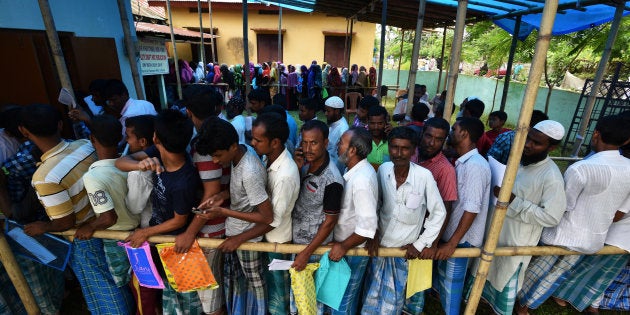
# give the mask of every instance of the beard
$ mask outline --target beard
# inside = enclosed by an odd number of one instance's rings
[[[348,150],[349,150],[348,148],[345,152],[338,156],[338,161],[347,166],[347,163],[349,159],[348,154]]]
[[[523,154],[521,158],[521,165],[526,166],[539,162],[543,160],[547,157],[548,153],[545,151],[535,155],[531,155],[527,156]]]
[[[436,156],[442,151],[440,150],[438,150],[431,154],[427,153],[423,148],[421,148],[418,150],[419,156],[423,161],[431,159]]]

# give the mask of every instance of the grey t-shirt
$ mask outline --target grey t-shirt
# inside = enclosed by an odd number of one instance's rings
[[[233,165],[231,173],[230,186],[230,196],[231,202],[230,209],[237,211],[249,213],[254,212],[254,207],[260,204],[268,198],[266,190],[267,174],[266,170],[261,161],[251,147],[244,145],[248,150],[243,156],[237,165]],[[234,236],[240,234],[252,228],[256,224],[251,222],[229,217],[226,220],[226,236]],[[251,241],[262,241],[262,236],[249,240]]]

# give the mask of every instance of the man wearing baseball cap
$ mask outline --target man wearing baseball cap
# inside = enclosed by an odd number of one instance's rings
[[[557,166],[547,155],[558,146],[564,135],[564,128],[560,123],[550,120],[545,120],[536,124],[528,133],[521,159],[521,165],[518,171],[501,233],[499,237],[498,246],[536,246],[540,239],[543,228],[554,226],[558,224],[566,208],[566,202],[563,177]],[[532,256],[511,256],[509,257],[495,257],[494,261],[490,268],[482,296],[492,307],[497,314],[511,314],[515,303],[515,298],[523,282],[523,277]],[[498,197],[500,187],[494,186],[494,195]]]
[[[343,114],[344,108],[344,103],[342,99],[336,96],[331,96],[325,102],[325,114],[329,128],[329,142],[326,150],[329,152],[331,159],[337,166],[341,174],[343,174],[346,166],[338,161],[337,146],[340,139],[344,132],[350,128]]]

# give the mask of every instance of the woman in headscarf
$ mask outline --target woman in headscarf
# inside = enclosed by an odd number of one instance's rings
[[[223,83],[224,83],[228,84],[228,88],[233,91],[235,87],[234,78],[232,72],[230,72],[227,64],[221,64],[220,69],[221,74]]]
[[[290,65],[288,66],[287,83],[287,88],[288,102],[287,104],[288,110],[295,110],[297,106],[297,94],[298,96],[297,88],[299,81],[299,75],[296,71],[296,67]]]
[[[308,83],[309,71],[306,65],[302,65],[300,68],[302,82],[301,83],[301,88],[300,86],[301,92],[301,98],[308,98]]]
[[[365,94],[367,95],[371,95],[374,94],[376,88],[377,82],[377,76],[375,67],[371,67],[369,68],[368,79],[368,85],[366,85],[370,88],[367,90],[369,94]]]
[[[351,67],[351,79],[349,84],[350,86],[354,86],[358,84],[358,78],[359,74],[358,70],[358,66],[357,64],[353,64]]]
[[[203,62],[198,62],[194,75],[195,79],[195,83],[198,83],[205,79],[205,74]]]
[[[221,72],[220,67],[219,65],[215,65],[214,68],[214,75],[213,82],[214,84],[221,83],[222,81],[222,76]]]
[[[242,96],[243,94],[244,81],[243,78],[243,72],[241,64],[237,64],[234,66],[233,73],[235,89],[235,95],[239,95]]]
[[[194,82],[194,72],[187,61],[180,59],[178,63],[179,64],[181,81],[182,84],[186,84]]]
[[[308,79],[308,98],[314,99],[321,100],[322,78],[322,74],[321,67],[316,64],[312,64],[309,70]]]
[[[341,76],[339,73],[338,68],[334,67],[332,67],[328,76],[329,94],[329,96],[340,96],[342,91],[342,81]]]
[[[360,91],[364,96],[366,95],[366,91],[368,87],[368,83],[367,70],[363,65],[359,69],[358,80],[357,78],[357,83],[360,87]]]
[[[206,73],[205,81],[208,83],[213,83],[214,75],[214,67],[213,63],[209,63],[206,65],[207,71],[207,75]]]

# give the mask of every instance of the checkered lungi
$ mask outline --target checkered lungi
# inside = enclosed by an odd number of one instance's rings
[[[536,309],[548,299],[563,282],[565,282],[570,273],[571,269],[575,266],[583,259],[584,255],[571,255],[569,256],[540,256],[533,259],[526,271],[523,285],[521,290],[518,294],[519,303],[526,306],[531,309]]]
[[[408,272],[408,264],[407,259],[395,257],[372,257],[367,269],[367,276],[365,282],[365,295],[361,312],[363,314],[401,314],[405,301],[405,287],[407,282]]]
[[[201,301],[204,312],[208,314],[214,313],[220,310],[225,305],[224,294],[222,286],[223,278],[223,255],[219,249],[201,248],[204,254],[213,274],[213,275],[219,284],[219,288],[198,291],[199,298]]]
[[[286,270],[279,270],[271,271],[267,270],[266,277],[268,292],[268,310],[271,315],[283,315],[289,313],[290,279],[289,272]],[[291,256],[290,254],[271,253],[266,253],[267,259],[266,264],[270,263],[274,259],[289,260]]]
[[[618,310],[630,310],[630,264],[627,264],[622,270],[618,276],[613,281],[609,287],[605,291],[601,298],[595,306],[597,306],[601,309]]]
[[[267,306],[265,282],[265,269],[263,256],[264,254],[260,252],[238,250],[224,255],[224,290],[228,314],[233,314],[254,315],[252,314],[266,315],[267,310]]]

